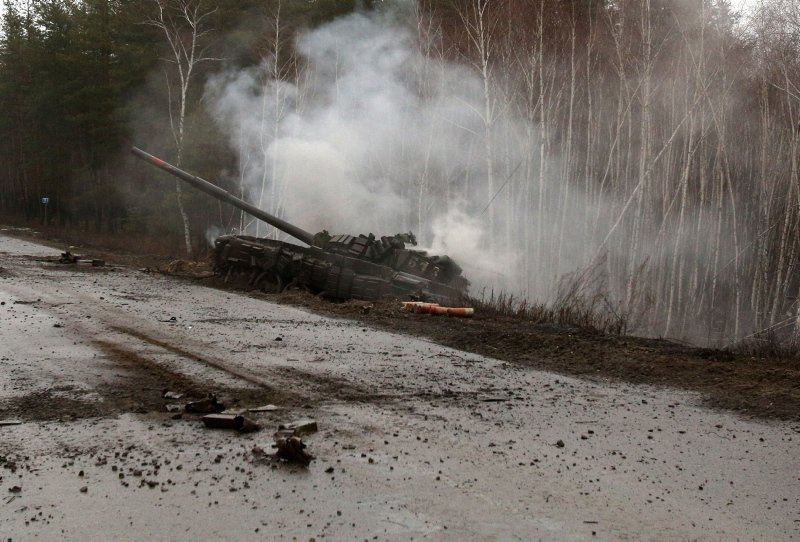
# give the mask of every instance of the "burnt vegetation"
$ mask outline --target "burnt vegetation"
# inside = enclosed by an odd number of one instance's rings
[[[420,156],[407,156],[408,172],[395,172],[405,222],[424,236],[431,226],[423,217],[456,201],[469,201],[468,212],[480,216],[493,252],[516,255],[497,285],[475,292],[480,310],[616,333],[641,333],[682,338],[782,356],[793,354],[800,331],[800,169],[800,1],[765,0],[744,17],[725,0],[421,0],[411,9],[398,10],[397,19],[410,30],[424,59],[413,87],[421,96],[434,91],[424,81],[444,65],[459,65],[480,83],[473,123],[462,139],[470,154],[470,171],[422,168]],[[65,231],[158,240],[163,252],[202,254],[206,232],[244,226],[245,218],[229,207],[142,181],[151,175],[125,154],[133,138],[165,152],[164,157],[235,192],[244,163],[208,109],[204,83],[224,70],[260,66],[263,81],[301,82],[311,76],[293,46],[296,34],[357,10],[387,10],[386,2],[141,0],[5,1],[0,42],[0,204],[4,221],[40,225]],[[196,56],[187,56],[187,42],[198,47]]]

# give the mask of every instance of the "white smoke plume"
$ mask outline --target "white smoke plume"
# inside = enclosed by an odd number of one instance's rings
[[[403,24],[404,16],[394,9],[378,13],[356,13],[300,35],[295,45],[304,67],[299,84],[275,80],[269,76],[270,59],[258,68],[221,75],[211,81],[207,89],[218,123],[228,132],[233,148],[241,155],[243,187],[252,202],[311,231],[389,234],[414,230],[421,244],[452,255],[468,269],[485,269],[489,274],[507,272],[506,257],[496,255],[476,213],[490,199],[482,179],[486,174],[478,136],[485,129],[481,117],[482,82],[465,68],[439,59],[433,67],[430,58],[422,54],[411,26]],[[447,197],[448,185],[471,186],[467,194],[471,201]]]
[[[436,53],[435,43],[427,43],[415,32],[414,15],[403,10],[410,2],[386,3],[379,12],[355,13],[299,35],[294,45],[302,67],[297,81],[275,80],[274,58],[248,70],[224,73],[209,81],[206,94],[218,124],[229,134],[231,146],[240,156],[242,190],[254,204],[313,232],[391,234],[413,230],[422,246],[451,256],[463,267],[476,293],[487,287],[542,301],[552,300],[559,277],[589,263],[594,253],[586,247],[585,216],[597,216],[598,231],[608,228],[611,212],[595,198],[590,207],[578,186],[570,188],[570,203],[564,206],[561,187],[540,186],[542,206],[535,210],[539,231],[553,234],[530,235],[537,225],[522,219],[533,214],[525,206],[516,177],[531,176],[531,156],[538,156],[538,129],[533,121],[499,113],[486,123],[484,85],[475,69],[448,61]],[[493,144],[494,186],[488,186],[487,136]],[[558,172],[561,167],[551,151],[546,171]],[[274,235],[274,231],[261,224],[247,233]],[[555,183],[546,172],[545,184]]]
[[[464,266],[465,272],[477,287],[488,287],[497,291],[512,290],[517,285],[509,283],[509,270],[514,269],[518,256],[510,252],[500,253],[487,249],[491,242],[486,233],[485,224],[468,214],[458,207],[454,207],[433,219],[432,228],[433,241],[429,251],[438,254],[447,254]]]

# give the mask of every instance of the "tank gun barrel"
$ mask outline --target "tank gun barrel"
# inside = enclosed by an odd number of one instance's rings
[[[130,151],[139,158],[190,184],[199,190],[219,200],[224,201],[232,205],[295,238],[309,245],[314,245],[314,235],[296,226],[266,212],[201,178],[190,174],[138,148],[133,146]]]

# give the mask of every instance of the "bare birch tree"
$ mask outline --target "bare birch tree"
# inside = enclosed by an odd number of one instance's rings
[[[189,89],[197,74],[197,67],[202,63],[218,59],[208,56],[209,36],[212,30],[209,26],[209,18],[216,12],[216,8],[206,8],[203,4],[203,0],[153,0],[155,15],[146,20],[146,24],[152,25],[160,30],[167,46],[167,55],[161,59],[166,63],[164,72],[167,89],[171,132],[176,148],[176,165],[180,166],[184,149],[184,141]],[[178,206],[184,229],[184,239],[187,256],[192,254],[191,234],[189,220],[183,199],[180,180],[175,182]],[[177,97],[173,89],[173,78],[177,78]]]
[[[495,194],[496,186],[494,170],[495,152],[493,141],[493,130],[496,118],[496,102],[492,89],[491,62],[493,61],[494,45],[494,35],[497,28],[498,18],[490,10],[490,0],[470,0],[465,8],[458,11],[470,42],[474,50],[474,56],[471,62],[481,79],[483,92],[482,101],[482,109],[474,111],[481,119],[484,129],[484,140],[485,154],[487,201],[491,200]],[[495,222],[495,216],[494,207],[489,208],[490,235],[494,238]]]

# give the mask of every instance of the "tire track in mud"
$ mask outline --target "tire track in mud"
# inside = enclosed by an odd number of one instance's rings
[[[213,356],[201,355],[186,348],[177,346],[163,338],[157,338],[158,333],[150,332],[135,328],[130,325],[122,325],[117,322],[123,321],[137,323],[140,328],[151,327],[151,322],[137,318],[112,307],[99,306],[96,298],[79,291],[74,291],[66,294],[72,301],[68,303],[74,305],[70,313],[70,327],[89,342],[99,348],[113,359],[121,361],[130,368],[141,366],[162,372],[165,376],[192,381],[197,385],[201,385],[197,378],[193,379],[182,373],[166,368],[164,365],[142,355],[136,349],[124,346],[119,342],[96,339],[96,331],[89,329],[74,318],[76,312],[82,312],[75,301],[81,301],[92,308],[88,311],[94,318],[94,325],[106,330],[112,331],[137,340],[192,362],[201,364],[213,370],[219,371],[268,392],[276,393],[275,386],[270,382],[250,372],[233,368],[226,362]],[[45,295],[38,298],[38,302],[49,307],[51,312],[58,313],[57,308],[67,303],[55,297]],[[207,346],[198,343],[198,348]],[[77,316],[87,316],[90,314],[80,314]],[[204,387],[212,387],[208,383]]]
[[[112,330],[129,336],[164,350],[188,360],[223,372],[238,379],[245,381],[254,386],[267,390],[273,390],[273,384],[262,378],[248,371],[232,368],[225,362],[212,356],[204,355],[200,355],[185,348],[177,346],[166,341],[152,336],[142,331],[127,327],[115,325],[109,325],[108,328]]]
[[[67,320],[64,325],[103,352],[106,357],[130,370],[141,372],[154,371],[188,390],[206,389],[210,391],[240,395],[247,390],[214,382],[213,373],[218,372],[261,390],[262,396],[273,397],[272,402],[308,403],[326,399],[344,401],[389,401],[398,397],[394,395],[377,394],[374,390],[359,386],[346,379],[303,370],[295,367],[279,366],[263,368],[275,378],[265,377],[243,368],[231,367],[231,362],[208,352],[214,347],[188,337],[173,337],[162,331],[154,329],[151,321],[133,316],[114,307],[98,304],[98,299],[78,290],[63,292],[58,295],[37,292],[37,305]],[[212,374],[189,375],[166,366],[168,362],[155,361],[162,355],[172,355],[205,368]],[[112,338],[96,339],[102,330],[121,335],[118,341]],[[34,295],[26,289],[15,292],[22,297]],[[92,315],[91,322],[84,322],[83,317]],[[65,315],[63,305],[71,305]],[[147,352],[148,348],[156,347],[154,352]],[[175,340],[180,340],[182,344],[177,346]]]
[[[159,391],[166,389],[184,394],[187,399],[205,397],[209,392],[219,396],[224,402],[226,397],[234,397],[236,402],[250,402],[283,404],[296,398],[271,386],[256,384],[250,379],[245,379],[229,371],[223,371],[229,375],[245,381],[252,386],[245,388],[222,384],[214,381],[211,375],[188,374],[168,367],[166,362],[155,361],[152,354],[146,356],[134,348],[113,341],[95,339],[91,342],[106,355],[108,359],[136,374],[136,380],[142,385],[151,382],[149,389]],[[164,344],[145,340],[143,335],[137,334],[136,338],[153,345],[158,346],[163,350],[194,362],[195,358],[188,353],[178,354],[178,349],[173,349]],[[142,401],[142,406],[148,405],[151,409],[163,410],[165,401],[159,392],[156,397],[151,397]]]
[[[396,398],[396,395],[379,394],[372,390],[357,385],[346,379],[303,370],[295,367],[280,366],[269,368],[270,372],[281,377],[281,380],[289,380],[302,383],[304,387],[313,387],[313,391],[317,394],[340,400],[390,400]],[[224,372],[230,375],[267,390],[275,392],[274,384],[251,372],[244,370],[232,368],[223,360],[207,355],[200,355],[185,348],[177,346],[163,339],[157,338],[135,329],[121,326],[110,326],[109,329],[125,334],[168,351],[184,358]],[[298,399],[302,398],[296,393],[286,392],[287,396],[291,396]]]
[[[206,384],[191,376],[172,370],[131,348],[125,347],[120,344],[108,340],[94,339],[90,342],[99,349],[109,360],[122,367],[131,371],[143,372],[161,383],[161,388],[169,388],[174,391],[180,391],[184,393],[199,393],[200,389],[208,387]]]
[[[2,283],[4,293],[12,296],[12,303],[33,305],[38,312],[57,318],[54,327],[63,328],[74,344],[83,344],[87,349],[84,355],[69,359],[80,368],[78,374],[70,371],[62,375],[62,383],[2,401],[0,408],[3,414],[28,420],[49,420],[115,416],[121,413],[164,411],[166,402],[161,393],[165,388],[184,394],[185,400],[200,399],[211,393],[234,402],[281,403],[301,400],[292,394],[281,391],[264,379],[231,368],[223,361],[211,360],[152,337],[147,332],[115,324],[124,320],[132,325],[145,328],[152,327],[151,322],[128,314],[62,282],[50,288],[52,277],[38,276],[45,281],[32,288],[19,283],[13,275]],[[187,362],[203,370],[194,370]]]
[[[59,283],[59,289],[38,289],[37,304],[45,310],[66,320],[64,325],[100,351],[106,359],[129,372],[128,383],[123,379],[110,382],[114,393],[98,390],[113,403],[115,394],[130,395],[132,385],[137,386],[142,400],[138,407],[127,400],[125,408],[163,408],[164,402],[160,395],[152,392],[166,388],[198,397],[207,392],[253,397],[262,402],[303,404],[323,401],[372,403],[377,405],[401,402],[417,398],[452,401],[455,397],[447,394],[441,397],[429,392],[383,392],[368,384],[355,382],[345,377],[283,364],[259,365],[256,372],[241,366],[243,360],[227,360],[211,345],[192,337],[183,336],[180,328],[155,326],[152,320],[133,315],[69,284]],[[280,318],[255,319],[264,323],[313,325],[318,322]],[[215,324],[242,322],[252,323],[250,318],[203,318],[199,322]],[[115,296],[135,302],[131,295],[107,291],[106,296]],[[255,389],[250,390],[230,384],[232,379]],[[26,295],[34,293],[25,287],[17,292]],[[44,281],[53,282],[54,276],[42,275]]]
[[[332,399],[343,401],[359,401],[375,403],[396,399],[401,396],[394,394],[385,394],[358,385],[347,379],[305,370],[295,367],[282,366],[275,368],[275,371],[293,380],[301,380],[304,384],[313,386],[314,392],[327,395]]]

